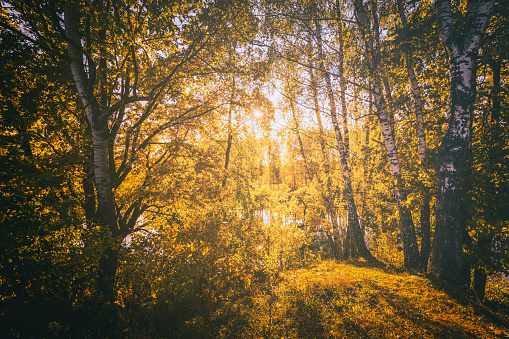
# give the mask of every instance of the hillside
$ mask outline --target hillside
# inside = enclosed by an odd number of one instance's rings
[[[509,313],[502,305],[487,301],[492,307],[482,306],[471,296],[444,290],[444,286],[435,285],[424,277],[402,273],[389,273],[381,269],[368,267],[365,262],[338,263],[327,260],[310,268],[290,271],[281,275],[279,283],[272,286],[271,293],[258,299],[255,307],[250,312],[252,336],[296,338],[504,338],[509,337]],[[225,336],[237,334],[226,331]]]

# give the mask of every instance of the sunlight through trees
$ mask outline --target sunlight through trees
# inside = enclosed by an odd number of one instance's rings
[[[444,336],[509,335],[508,292],[503,276],[509,274],[509,134],[509,4],[503,1],[320,0],[105,1],[3,1],[0,16],[0,277],[0,336],[27,337],[339,337]],[[445,299],[442,290],[479,308],[477,329],[467,311]],[[424,299],[411,288],[435,295],[447,306],[433,304],[427,314]],[[377,304],[388,310],[380,317],[400,327],[390,330],[372,315]],[[429,319],[426,323],[406,325],[399,307],[408,307],[408,319]],[[485,314],[490,313],[500,321],[491,329]],[[463,323],[458,329],[450,328],[444,321]],[[25,315],[31,315],[34,324],[25,327]],[[353,306],[354,300],[367,309],[364,313]],[[398,287],[385,275],[394,274]],[[439,308],[450,311],[440,319]]]

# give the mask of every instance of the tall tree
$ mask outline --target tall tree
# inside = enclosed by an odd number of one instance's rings
[[[350,146],[348,124],[348,115],[346,97],[346,80],[344,66],[344,56],[345,52],[344,43],[344,33],[342,17],[342,11],[341,6],[339,0],[336,0],[337,29],[337,37],[339,45],[338,48],[338,67],[340,86],[340,97],[342,118],[345,149],[346,155],[348,159],[350,156]]]
[[[95,183],[97,198],[97,222],[107,228],[111,233],[112,238],[118,237],[117,218],[113,193],[113,186],[110,169],[109,149],[110,133],[108,126],[108,117],[111,113],[103,112],[100,107],[100,103],[96,100],[92,91],[95,80],[95,65],[90,65],[91,72],[90,77],[86,75],[83,62],[84,56],[81,46],[81,38],[78,28],[79,17],[76,5],[65,9],[64,14],[65,33],[68,40],[67,44],[70,61],[69,62],[78,93],[82,101],[90,127],[93,145],[93,163]],[[99,282],[99,286],[108,299],[113,299],[113,289],[118,257],[118,251],[112,246],[107,246],[99,263],[101,271]]]
[[[326,86],[327,95],[329,103],[331,117],[335,133],[337,149],[339,154],[345,189],[345,195],[347,200],[348,210],[348,227],[353,233],[359,254],[366,259],[373,259],[373,257],[366,245],[360,224],[352,188],[350,171],[347,160],[347,155],[345,149],[342,135],[337,116],[335,100],[332,88],[331,78],[330,74],[326,68],[324,61],[323,44],[320,21],[315,18],[314,19],[316,39],[318,47],[319,68],[322,73]]]
[[[408,39],[405,39],[402,47],[404,56],[408,79],[411,85],[411,90],[414,101],[414,105],[416,120],[416,127],[418,142],[418,149],[419,169],[421,173],[421,177],[425,177],[424,164],[427,151],[426,142],[426,138],[423,121],[424,113],[424,105],[421,93],[421,88],[416,76],[414,69],[414,62],[409,50],[409,44]],[[423,265],[427,265],[428,260],[431,248],[430,204],[430,195],[426,187],[423,187],[422,199],[420,206],[420,221],[422,234],[421,245],[421,258]],[[406,14],[403,0],[397,0],[397,9],[404,32],[409,32],[409,26]]]
[[[385,147],[388,155],[391,172],[394,178],[394,191],[398,207],[400,227],[403,241],[404,251],[404,262],[406,267],[411,268],[417,268],[420,264],[420,259],[412,216],[410,211],[406,205],[407,195],[405,190],[395,137],[389,119],[388,109],[381,89],[380,78],[377,59],[376,40],[375,38],[378,34],[378,25],[375,21],[373,32],[370,28],[370,21],[364,4],[362,0],[354,0],[355,13],[361,35],[365,43],[368,63],[370,88],[373,92],[375,103],[378,113],[378,117],[385,143]]]
[[[145,174],[152,171],[156,165],[164,163],[167,152],[153,162],[142,165],[140,157],[150,158],[154,142],[162,132],[183,123],[187,119],[200,116],[214,108],[196,100],[183,100],[175,110],[177,114],[158,126],[154,126],[155,118],[149,119],[166,95],[176,97],[182,94],[177,89],[167,90],[174,84],[178,73],[202,50],[215,31],[214,24],[194,25],[182,22],[178,28],[174,18],[179,15],[183,18],[192,6],[188,4],[180,8],[170,7],[166,4],[140,3],[120,4],[114,1],[102,7],[77,1],[65,4],[52,2],[49,6],[39,2],[34,3],[35,8],[28,9],[23,2],[11,1],[11,5],[24,29],[18,29],[15,25],[2,23],[4,27],[53,57],[67,62],[88,123],[87,140],[90,139],[91,157],[94,181],[93,190],[88,177],[84,182],[84,190],[87,197],[85,207],[88,220],[93,219],[93,224],[100,225],[104,233],[103,252],[99,261],[99,272],[98,286],[108,301],[115,299],[114,287],[119,251],[123,238],[134,229],[140,216],[148,209],[147,192],[142,189],[152,181],[148,174],[135,197],[117,200],[122,185],[134,167],[143,166]],[[211,20],[206,14],[198,18],[192,13],[194,20]],[[207,9],[209,16],[218,15],[212,6]],[[140,41],[152,41],[151,45],[140,47]],[[67,53],[62,53],[55,46],[66,46]],[[146,106],[140,105],[139,101],[146,101]]]
[[[345,257],[345,244],[341,245],[340,226],[338,222],[338,212],[335,203],[336,197],[340,192],[333,189],[333,180],[331,172],[331,166],[328,151],[328,146],[326,143],[326,136],[322,121],[322,115],[319,103],[318,82],[314,73],[315,67],[315,62],[313,56],[313,33],[311,27],[308,27],[307,68],[309,75],[309,89],[314,102],[312,108],[316,118],[318,130],[318,139],[320,146],[321,161],[324,175],[324,180],[320,179],[320,175],[318,175],[321,193],[325,206],[325,211],[326,217],[331,223],[333,229],[333,233],[337,235],[335,239],[330,236],[328,237],[330,245],[337,260]]]
[[[464,271],[463,254],[464,229],[461,205],[461,172],[471,140],[472,122],[476,91],[476,84],[477,56],[495,4],[495,0],[483,0],[469,1],[466,14],[459,22],[455,22],[451,1],[447,0],[441,0],[436,3],[439,35],[449,58],[449,101],[447,130],[439,148],[436,158],[436,225],[432,251],[429,259],[428,272],[442,279],[455,284],[463,284],[467,276]],[[460,27],[466,27],[464,33]]]

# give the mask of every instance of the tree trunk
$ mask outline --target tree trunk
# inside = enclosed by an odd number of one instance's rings
[[[84,166],[84,175],[82,184],[84,195],[84,201],[83,206],[85,213],[86,223],[87,227],[91,227],[95,219],[96,207],[96,198],[94,184],[93,157],[93,151],[91,143],[89,139],[90,138],[86,138],[85,151],[87,160]]]
[[[389,108],[388,112],[389,116],[389,122],[394,135],[395,135],[395,131],[394,129],[395,123],[394,108],[394,104],[392,96],[392,94],[389,82],[385,73],[386,72],[382,70],[381,75],[383,87],[385,91],[385,96],[387,99],[388,106]]]
[[[308,61],[309,65],[308,69],[310,77],[310,85],[313,98],[314,109],[317,120],[317,124],[319,129],[319,141],[321,149],[323,168],[325,176],[325,188],[323,187],[323,183],[318,175],[319,182],[322,187],[322,197],[325,203],[326,215],[330,220],[333,228],[333,232],[336,237],[335,239],[337,250],[335,254],[337,260],[344,258],[344,245],[342,245],[342,240],[336,207],[334,203],[336,194],[332,188],[332,178],[330,174],[330,166],[325,139],[325,135],[322,122],[318,97],[317,81],[313,72],[314,66],[312,55],[312,47],[311,32],[309,32],[308,39]]]
[[[424,195],[421,202],[420,207],[420,220],[422,236],[421,243],[421,259],[424,269],[426,269],[428,262],[429,257],[431,250],[431,224],[430,219],[431,215],[430,202],[430,195],[428,192],[424,192]]]
[[[451,283],[459,285],[463,283],[462,275],[463,267],[462,257],[463,253],[463,235],[464,229],[461,212],[461,170],[465,160],[471,137],[472,120],[475,98],[476,60],[482,37],[486,29],[495,1],[478,1],[469,5],[467,16],[471,25],[466,35],[456,32],[453,25],[453,18],[450,1],[440,0],[437,4],[437,11],[439,35],[446,48],[449,58],[450,75],[449,84],[449,117],[448,128],[440,146],[436,159],[436,201],[436,227],[432,250],[429,259],[428,272]]]
[[[416,118],[416,126],[418,141],[419,170],[423,179],[425,175],[424,166],[424,160],[427,152],[425,131],[423,126],[424,106],[421,95],[421,91],[413,66],[413,61],[408,52],[409,47],[409,43],[405,40],[403,48],[408,79],[411,85],[411,91],[414,99],[414,103]],[[421,262],[426,269],[431,248],[430,219],[430,194],[427,188],[423,184],[422,193],[422,198],[420,206],[420,221],[422,234],[421,245]],[[409,31],[407,19],[402,0],[397,0],[398,11],[404,31]]]
[[[235,92],[236,85],[235,80],[235,78],[233,78],[232,83],[232,91],[230,97],[229,109],[228,114],[228,133],[227,146],[225,156],[225,161],[224,168],[227,172],[229,168],[230,158],[231,149],[233,140],[232,123],[232,110],[233,104],[232,104]],[[222,182],[222,188],[226,187],[228,175],[228,173],[226,173],[224,178]]]
[[[350,154],[349,136],[348,121],[347,106],[346,101],[346,81],[344,73],[344,49],[343,28],[341,8],[338,0],[336,2],[337,17],[338,31],[339,49],[338,58],[338,66],[340,85],[340,90],[341,108],[343,124],[343,131],[345,150],[347,159],[349,158]]]
[[[477,296],[480,301],[483,301],[485,295],[485,291],[487,280],[487,276],[486,271],[482,268],[477,266],[474,270],[473,285],[473,289]]]
[[[369,102],[368,111],[368,116],[366,119],[364,127],[365,133],[365,138],[363,148],[363,189],[361,210],[363,218],[363,222],[365,223],[367,219],[367,212],[366,214],[367,206],[367,194],[371,181],[372,171],[369,170],[369,165],[371,162],[371,152],[369,144],[370,139],[372,122],[371,116],[373,112],[372,106],[372,95],[371,90],[368,97]]]
[[[369,30],[369,22],[362,0],[355,0],[354,3],[357,20],[366,45],[368,65],[370,78],[370,85],[373,92],[378,113],[378,117],[385,143],[385,147],[388,155],[391,172],[394,177],[394,191],[399,213],[399,226],[400,226],[404,250],[404,263],[406,268],[417,268],[420,264],[420,259],[414,227],[410,212],[406,206],[406,200],[407,198],[403,180],[394,136],[384,98],[382,94],[380,82],[376,74],[378,68],[372,35]]]
[[[76,7],[66,7],[64,13],[65,33],[67,37],[67,51],[70,58],[70,68],[90,126],[93,154],[93,163],[94,177],[97,200],[96,222],[105,229],[107,238],[102,255],[99,262],[99,273],[98,286],[106,300],[111,302],[115,299],[114,288],[118,257],[115,238],[119,236],[117,224],[117,219],[112,187],[109,156],[109,132],[107,120],[100,119],[102,113],[98,103],[92,92],[92,85],[95,79],[86,75],[83,63],[84,54],[81,45],[81,40],[78,29],[78,12]],[[95,65],[89,64],[90,72],[94,72]],[[112,241],[107,239],[111,237]]]
[[[99,262],[99,266],[100,272],[98,281],[100,289],[107,300],[115,300],[114,293],[115,278],[118,260],[118,251],[117,246],[121,240],[116,239],[121,235],[117,226],[117,218],[110,174],[108,145],[109,131],[106,126],[104,128],[97,130],[92,129],[92,134],[94,154],[94,173],[97,198],[97,221],[106,231],[106,239],[104,251]]]
[[[346,162],[348,164],[350,157],[350,147],[348,123],[348,113],[346,99],[346,81],[344,67],[344,48],[343,27],[341,7],[338,0],[336,2],[337,19],[338,29],[337,31],[339,44],[338,57],[338,69],[340,85],[340,94],[341,112],[343,128],[343,132]],[[349,251],[346,257],[354,258],[358,256],[358,254],[354,232],[348,227],[345,241],[348,245]],[[350,226],[356,220],[350,220],[350,212],[348,218],[348,225]],[[363,235],[365,229],[361,228]]]
[[[366,245],[363,234],[361,230],[355,203],[350,177],[350,171],[347,162],[345,149],[342,136],[337,117],[337,112],[331,82],[330,76],[325,67],[322,47],[321,26],[319,21],[315,21],[317,42],[318,42],[318,48],[320,69],[322,72],[326,83],[327,93],[329,101],[331,116],[336,138],[337,148],[339,153],[342,170],[348,209],[348,217],[349,223],[348,228],[352,231],[355,238],[359,255],[368,260],[372,260],[373,257]]]

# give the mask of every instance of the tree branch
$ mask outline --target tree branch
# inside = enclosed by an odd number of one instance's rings
[[[438,20],[438,28],[439,36],[442,42],[445,46],[450,56],[454,55],[458,53],[458,48],[456,40],[456,32],[453,26],[453,21],[451,5],[451,0],[437,0],[436,9]]]
[[[99,121],[104,121],[110,117],[114,112],[123,107],[131,103],[137,102],[140,101],[149,101],[150,99],[149,97],[141,96],[142,97],[136,96],[132,96],[130,97],[124,98],[118,101],[103,112],[99,118]]]
[[[64,60],[69,62],[71,60],[70,57],[58,51],[51,48],[40,43],[36,40],[28,36],[15,28],[14,28],[8,24],[3,22],[4,21],[0,20],[0,27],[3,27],[8,30],[17,35],[41,49],[50,53]]]
[[[472,18],[470,23],[470,27],[468,32],[464,43],[463,50],[469,53],[476,51],[480,48],[482,38],[488,26],[495,3],[495,0],[478,0],[474,2],[474,6],[470,7],[468,12],[468,16]]]

